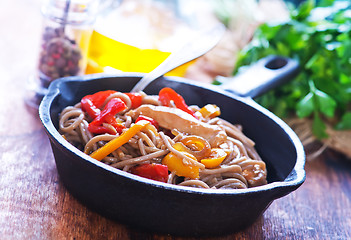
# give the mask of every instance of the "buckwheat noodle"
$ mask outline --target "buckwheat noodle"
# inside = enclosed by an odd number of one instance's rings
[[[199,121],[208,126],[215,126],[220,128],[226,135],[224,140],[219,143],[211,143],[211,147],[222,148],[228,154],[223,162],[218,166],[214,168],[205,168],[202,163],[173,148],[174,144],[190,137],[199,137],[190,134],[182,129],[168,129],[162,128],[158,133],[149,128],[145,128],[136,134],[125,144],[104,158],[102,162],[118,169],[129,172],[135,166],[147,163],[161,163],[163,158],[170,152],[183,159],[184,164],[189,164],[199,167],[199,178],[195,179],[179,176],[174,172],[169,172],[167,183],[184,186],[201,188],[222,189],[243,189],[263,185],[267,183],[266,178],[267,173],[265,164],[257,152],[254,147],[255,143],[242,133],[241,125],[234,125],[218,117],[206,118],[199,115]],[[93,134],[88,130],[88,126],[92,119],[81,109],[81,102],[75,105],[66,107],[61,113],[59,117],[59,131],[66,140],[85,153],[89,154],[103,146],[108,142],[118,137],[119,134],[114,135],[108,134]],[[117,120],[126,127],[124,131],[128,130],[134,123],[135,119],[135,114],[139,109],[131,109],[131,103],[129,98],[126,94],[118,92],[110,96],[106,99],[105,104],[112,98],[117,97],[123,100],[127,106],[126,110],[116,115]],[[161,106],[157,96],[147,95],[141,91],[142,97],[142,106]],[[190,106],[195,111],[199,110],[199,106]],[[170,132],[173,134],[166,134]]]

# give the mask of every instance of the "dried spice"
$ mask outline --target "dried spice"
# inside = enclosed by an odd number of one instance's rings
[[[39,67],[39,74],[43,87],[48,87],[51,82],[56,79],[61,77],[77,75],[80,71],[79,62],[82,58],[81,51],[75,40],[69,38],[65,36],[63,28],[58,28],[46,27],[43,34],[43,40],[42,49],[40,54]]]

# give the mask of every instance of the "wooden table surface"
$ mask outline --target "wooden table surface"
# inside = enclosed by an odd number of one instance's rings
[[[38,118],[36,111],[26,106],[24,99],[27,93],[26,84],[29,76],[34,73],[36,64],[41,30],[41,17],[39,13],[40,0],[1,0],[0,5],[0,104],[2,112],[0,116],[0,239],[182,239],[174,236],[145,233],[119,223],[111,221],[89,210],[70,195],[62,184],[58,175],[48,139]],[[251,226],[240,232],[227,236],[223,236],[217,239],[351,239],[351,160],[331,150],[327,150],[317,159],[306,163],[307,180],[297,191],[273,202],[266,212]]]

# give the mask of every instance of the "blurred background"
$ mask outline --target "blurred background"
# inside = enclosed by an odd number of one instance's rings
[[[1,82],[5,87],[0,88],[0,95],[7,96],[9,92],[23,96],[28,105],[37,106],[51,82],[60,77],[98,73],[135,72],[150,72],[185,42],[198,32],[220,22],[226,26],[226,32],[216,47],[201,57],[170,71],[167,75],[182,77],[211,84],[223,84],[216,76],[231,77],[243,70],[248,65],[267,55],[275,54],[297,59],[301,66],[301,74],[293,81],[254,100],[272,111],[292,126],[306,146],[316,141],[320,143],[317,152],[330,146],[350,157],[351,153],[347,144],[351,144],[351,79],[351,55],[349,50],[351,45],[350,1],[342,0],[299,1],[269,0],[90,0],[83,1],[79,0],[1,0],[0,5],[0,63]],[[13,103],[18,105],[22,104],[14,96]],[[14,106],[3,106],[4,110]]]
[[[205,56],[182,66],[168,73],[168,75],[184,77],[210,83],[216,75],[228,76],[233,74],[237,53],[251,40],[256,27],[265,22],[284,21],[289,17],[285,4],[280,0],[222,0],[218,1],[210,0],[205,1],[193,0],[99,0],[81,1],[77,0],[65,1],[61,0],[57,1],[48,0],[41,2],[41,11],[43,20],[41,46],[39,65],[41,81],[49,82],[58,77],[69,75],[97,73],[104,72],[149,72],[157,66],[172,52],[179,48],[197,32],[205,29],[219,22],[224,23],[227,27],[227,32],[216,48]],[[61,27],[65,29],[65,37],[74,42],[81,51],[79,71],[61,71],[61,66],[67,66],[68,60],[72,59],[56,57],[52,59],[52,52],[57,52],[51,39],[58,39],[53,32]],[[64,21],[68,22],[62,27]],[[64,46],[70,46],[69,42]],[[67,16],[64,15],[67,9]]]

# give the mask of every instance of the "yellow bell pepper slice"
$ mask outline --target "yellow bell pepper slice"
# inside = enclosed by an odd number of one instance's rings
[[[186,152],[190,153],[188,148],[186,146],[179,142],[175,143],[172,147],[177,150],[182,152]]]
[[[197,111],[205,118],[213,118],[219,116],[221,113],[220,109],[217,105],[211,104],[207,104],[199,110]]]
[[[187,153],[188,152],[193,155],[199,160],[209,155],[211,151],[211,147],[209,143],[204,139],[202,137],[196,136],[188,136],[184,138],[179,141],[184,144],[187,149]]]
[[[93,158],[100,161],[104,158],[127,142],[136,134],[149,124],[150,124],[150,122],[145,120],[140,120],[129,128],[128,130],[124,132],[118,137],[112,140],[103,146],[92,153],[89,155]]]
[[[206,168],[215,168],[219,166],[224,160],[226,158],[227,154],[223,149],[219,148],[212,148],[211,151],[211,153],[208,158],[205,158],[201,160],[201,163],[205,165]]]
[[[183,159],[180,158],[174,154],[175,153],[170,152],[163,158],[162,163],[162,164],[167,165],[169,171],[174,172],[177,176],[181,176],[186,177],[193,179],[198,179],[199,177],[199,167],[191,165],[187,165],[183,163]],[[195,160],[197,159],[192,155],[186,152],[183,152],[183,154]],[[177,148],[176,144],[174,144],[173,148]]]

